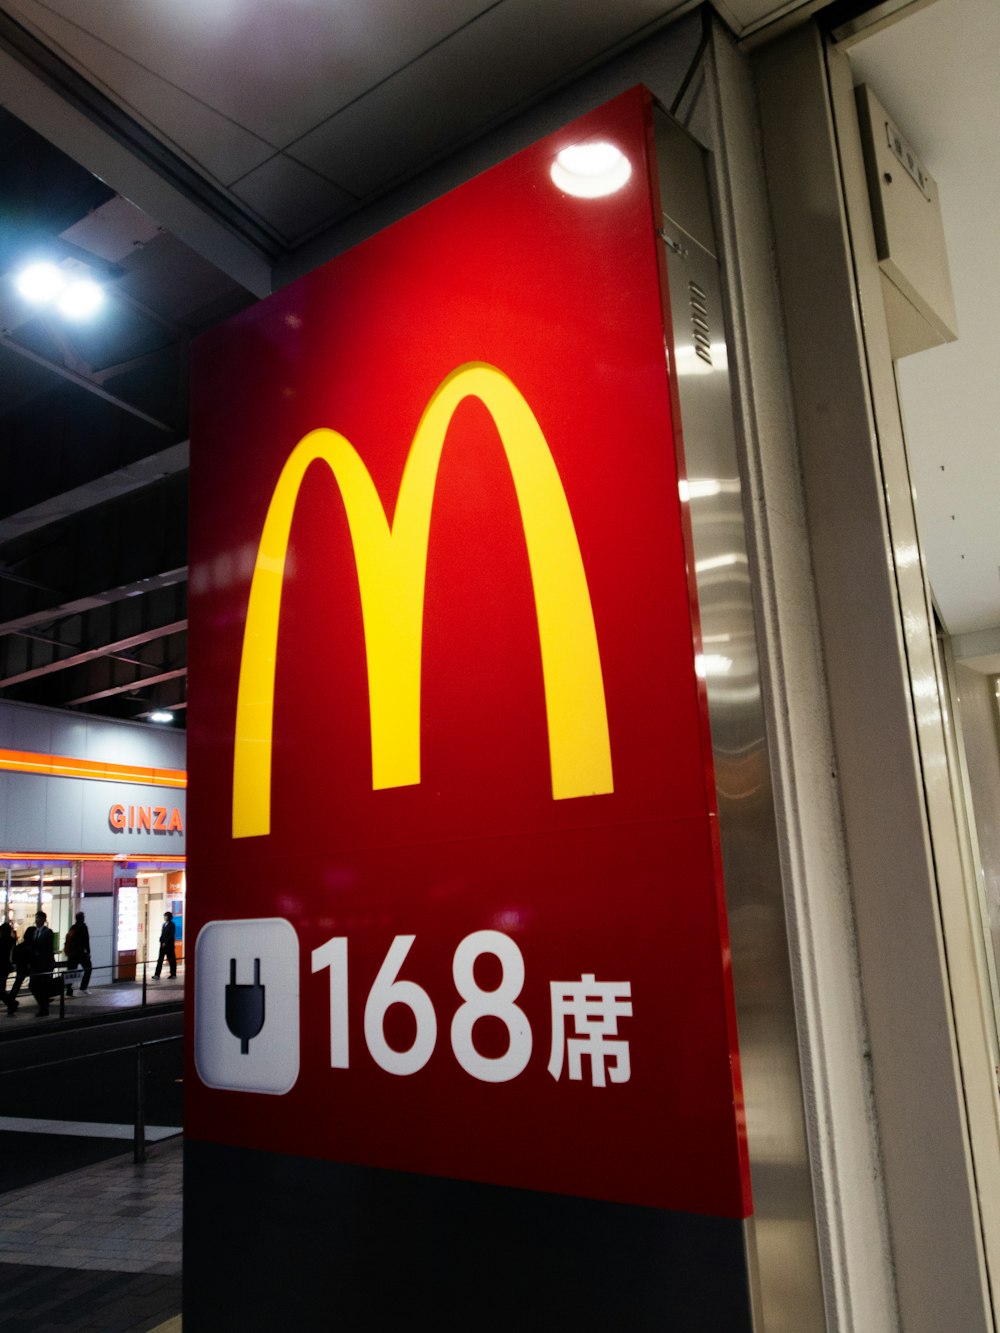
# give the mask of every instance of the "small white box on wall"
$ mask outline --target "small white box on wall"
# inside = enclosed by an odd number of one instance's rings
[[[855,89],[874,229],[893,358],[897,358],[957,339],[957,323],[937,184],[910,144],[869,87]]]

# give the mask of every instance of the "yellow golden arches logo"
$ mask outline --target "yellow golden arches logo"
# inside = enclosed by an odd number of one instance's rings
[[[419,784],[422,629],[427,551],[435,486],[447,428],[459,404],[470,395],[482,401],[496,424],[515,486],[527,548],[538,624],[547,715],[553,799],[564,799],[612,792],[613,782],[604,685],[589,590],[571,513],[548,444],[527,402],[510,379],[493,366],[472,361],[454,370],[434,392],[413,436],[391,525],[364,461],[345,437],[325,427],[309,432],[292,451],[276,484],[259,544],[249,598],[238,687],[233,786],[233,837],[247,837],[269,833],[274,685],[279,614],[290,529],[303,477],[313,461],[325,460],[340,487],[354,549],[360,591],[368,673],[373,789]]]

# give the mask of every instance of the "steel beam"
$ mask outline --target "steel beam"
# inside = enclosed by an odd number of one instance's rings
[[[101,592],[75,599],[0,623],[0,635],[22,631],[36,625],[50,623],[56,620],[98,608],[123,599],[142,595],[186,581],[189,572],[186,565],[165,572],[129,583]]]
[[[186,630],[189,622],[184,619],[69,656],[0,680],[0,688],[5,688],[86,663],[99,658],[110,657],[119,652]],[[147,680],[138,683],[147,684],[152,682]]]
[[[8,336],[0,333],[0,345],[9,350],[37,364],[78,387],[97,396],[168,435],[176,435],[180,432],[176,428],[147,413],[135,405],[109,392],[91,378],[29,349]]]
[[[93,478],[78,486],[0,519],[0,545],[70,516],[156,483],[165,477],[188,469],[190,443],[186,440],[126,464],[114,471]],[[0,577],[34,586],[39,586],[10,573],[0,569]]]
[[[187,666],[169,671],[138,681],[113,687],[84,696],[66,701],[66,706],[82,705],[125,693],[131,692],[169,681],[187,676]],[[175,709],[187,706],[186,702],[181,704],[171,704],[170,707]]]

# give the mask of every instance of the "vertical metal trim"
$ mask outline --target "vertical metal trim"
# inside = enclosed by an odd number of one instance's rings
[[[724,268],[751,555],[762,656],[762,685],[772,758],[791,962],[828,1329],[888,1331],[899,1326],[878,1147],[873,1119],[868,1044],[858,982],[858,962],[816,594],[780,302],[755,90],[750,65],[725,29],[715,25],[708,89],[717,224],[726,257]]]
[[[663,217],[660,235],[666,267],[672,334],[670,349],[680,408],[680,436],[685,475],[680,484],[690,521],[701,640],[701,668],[708,697],[755,1211],[747,1230],[747,1252],[755,1303],[755,1326],[762,1330],[820,1329],[825,1321],[784,906],[751,587],[719,271],[702,150],[659,109],[653,115]]]
[[[1000,1072],[1000,999],[988,908],[983,887],[984,874],[979,843],[961,712],[957,665],[950,638],[942,628],[935,611],[936,655],[940,694],[943,702],[945,742],[955,802],[961,856],[969,900],[970,918],[982,928],[975,932],[975,944],[981,973],[988,991],[993,1020],[988,1033],[994,1065]]]
[[[971,904],[975,889],[967,882],[960,844],[962,794],[948,765],[943,716],[945,706],[937,660],[932,600],[923,560],[899,398],[880,278],[849,60],[840,51],[826,50],[831,106],[861,322],[862,352],[866,362],[892,555],[891,571],[895,582],[924,819],[932,862],[933,908],[942,946],[946,1010],[958,1063],[958,1088],[978,1226],[973,1245],[989,1305],[986,1326],[993,1329],[1000,1320],[1000,1113],[995,1074],[988,978],[982,967],[982,941]]]
[[[906,554],[890,531],[886,489],[861,318],[823,42],[810,25],[760,53],[757,62],[758,88],[810,533],[851,874],[864,1003],[866,1007],[901,1321],[908,1332],[992,1328],[937,897],[913,702],[908,675],[897,569]],[[926,610],[908,604],[905,615],[919,618]],[[865,329],[876,316],[874,307],[864,312]],[[904,500],[893,484],[891,503]]]

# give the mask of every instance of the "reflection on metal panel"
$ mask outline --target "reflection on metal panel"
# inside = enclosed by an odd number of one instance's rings
[[[756,1321],[761,1330],[794,1332],[825,1327],[777,840],[760,686],[756,639],[727,362],[720,284],[703,158],[700,148],[663,113],[656,113],[656,145],[663,213],[661,235],[666,260],[686,479],[680,483],[691,526],[701,637],[700,669],[708,696],[754,1197],[754,1218],[748,1226],[748,1245],[757,1268]]]

